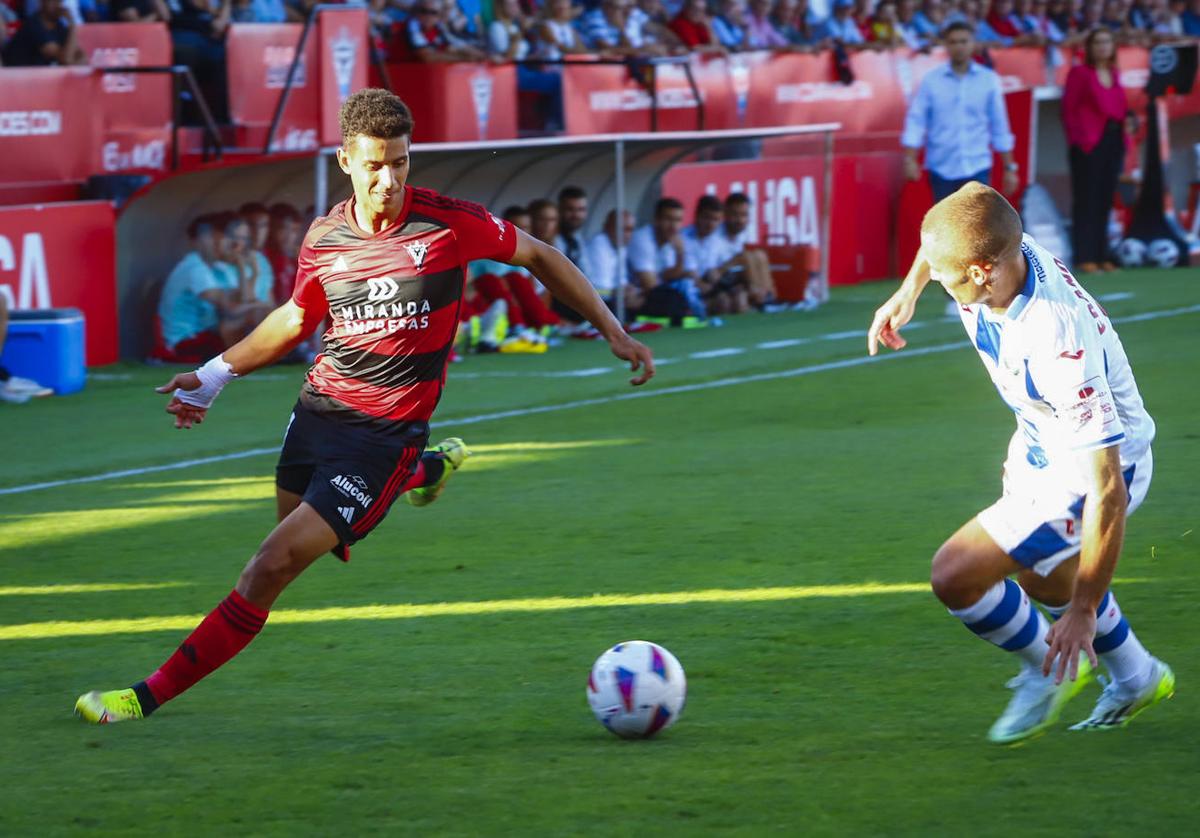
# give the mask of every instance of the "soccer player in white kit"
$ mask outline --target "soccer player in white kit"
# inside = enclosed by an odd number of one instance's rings
[[[868,334],[868,351],[874,356],[879,342],[897,351],[906,344],[898,332],[912,317],[917,299],[930,280],[940,283],[959,305],[961,320],[1003,400],[1015,414],[1017,425],[1004,466],[1002,497],[955,532],[934,555],[931,576],[933,592],[971,631],[1021,659],[1021,672],[1008,684],[1016,693],[989,733],[989,740],[1007,744],[1035,735],[1056,722],[1064,705],[1089,682],[1100,657],[1111,675],[1090,716],[1070,729],[1099,730],[1125,726],[1136,714],[1174,694],[1175,677],[1168,665],[1150,655],[1131,629],[1109,587],[1121,551],[1126,517],[1143,501],[1151,479],[1154,423],[1145,409],[1124,350],[1106,313],[1055,257],[1022,232],[1019,216],[999,192],[973,182],[934,206],[923,220],[919,255],[897,292],[877,312]],[[1030,601],[1042,602],[1053,624]]]

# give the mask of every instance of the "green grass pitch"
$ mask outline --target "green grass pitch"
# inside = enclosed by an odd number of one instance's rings
[[[1200,312],[1121,322],[1132,315],[1193,307],[1199,300],[1196,272],[1144,272],[1084,280],[1115,317],[1158,432],[1154,483],[1144,507],[1131,519],[1115,590],[1137,633],[1177,671],[1180,694],[1115,734],[1069,734],[1064,728],[1089,710],[1094,686],[1068,707],[1061,728],[1016,749],[988,745],[983,734],[1007,701],[1014,660],[967,633],[927,592],[928,559],[947,534],[995,498],[1011,421],[957,323],[941,319],[941,295],[928,293],[904,353],[866,364],[862,332],[890,285],[840,289],[819,313],[735,317],[722,329],[651,334],[648,341],[667,363],[637,399],[602,344],[572,343],[543,356],[474,357],[453,368],[433,439],[458,434],[479,450],[436,506],[417,511],[401,503],[347,564],[322,559],[283,596],[262,635],[239,658],[146,722],[91,729],[70,716],[75,697],[86,689],[123,687],[149,673],[226,593],[273,520],[271,454],[0,496],[0,835],[834,835],[1189,834],[1195,827],[1200,751],[1196,708],[1200,437]],[[5,444],[0,489],[278,446],[303,371],[277,367],[229,387],[201,429],[175,432],[152,389],[168,371],[128,364],[98,371],[81,396],[0,409]],[[620,742],[592,720],[583,694],[589,665],[610,644],[635,637],[665,644],[683,662],[691,684],[684,718],[656,741]]]

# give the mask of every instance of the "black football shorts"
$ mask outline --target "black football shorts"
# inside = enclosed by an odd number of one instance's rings
[[[276,471],[276,484],[282,489],[302,496],[334,530],[341,542],[335,553],[344,560],[348,546],[363,538],[383,520],[402,487],[417,467],[427,444],[429,430],[427,422],[398,424],[394,433],[384,433],[334,420],[316,413],[297,402],[287,428]]]

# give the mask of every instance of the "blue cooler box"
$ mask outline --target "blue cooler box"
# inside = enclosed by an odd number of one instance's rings
[[[84,329],[84,316],[80,310],[72,308],[10,311],[8,331],[0,361],[13,375],[29,378],[55,391],[57,396],[81,391],[86,379]]]

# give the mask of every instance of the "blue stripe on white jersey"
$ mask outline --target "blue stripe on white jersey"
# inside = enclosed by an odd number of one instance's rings
[[[1077,452],[1120,444],[1122,464],[1130,465],[1147,451],[1154,437],[1154,422],[1145,410],[1124,349],[1107,315],[1061,263],[1026,234],[1021,245],[1028,269],[1026,281],[1006,311],[997,314],[985,305],[960,306],[960,317],[1002,399],[1016,414],[1019,435],[1027,451],[1027,461],[1040,468]]]

